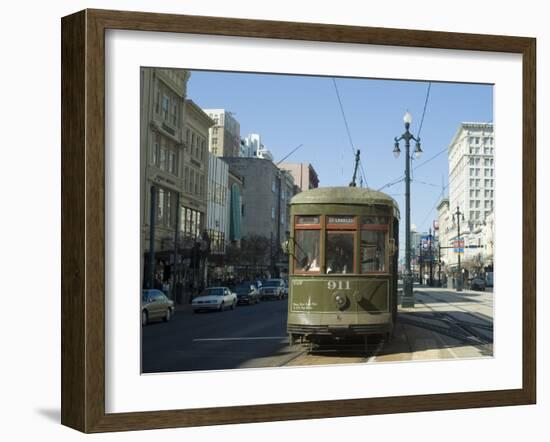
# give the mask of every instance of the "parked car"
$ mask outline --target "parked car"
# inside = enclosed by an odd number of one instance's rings
[[[258,290],[256,286],[252,283],[242,283],[236,287],[235,291],[237,296],[237,304],[254,304],[260,302],[260,295]]]
[[[142,289],[141,316],[142,325],[147,325],[150,321],[162,319],[167,323],[171,319],[175,312],[174,302],[167,297],[164,293],[156,289]]]
[[[285,285],[283,279],[270,279],[263,281],[262,285],[260,289],[260,295],[261,299],[272,298],[279,299],[283,299],[284,295]]]
[[[483,279],[479,278],[473,278],[470,283],[470,289],[472,290],[476,290],[485,291],[486,285],[485,281]]]
[[[233,309],[237,306],[237,295],[228,288],[226,287],[211,287],[205,289],[200,295],[192,300],[192,308],[195,313],[202,310],[207,311],[216,310],[220,312],[228,308]]]

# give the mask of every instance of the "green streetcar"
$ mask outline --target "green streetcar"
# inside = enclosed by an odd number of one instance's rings
[[[288,249],[290,258],[289,267],[289,289],[287,330],[291,345],[301,341],[318,345],[328,338],[338,339],[348,336],[361,336],[366,343],[368,335],[379,334],[390,336],[396,320],[397,312],[397,272],[399,217],[399,209],[395,200],[383,193],[369,189],[354,187],[315,188],[298,194],[291,199],[291,231]]]

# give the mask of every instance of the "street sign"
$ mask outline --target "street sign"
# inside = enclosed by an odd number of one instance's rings
[[[464,240],[463,238],[459,238],[453,241],[454,252],[456,253],[463,254],[464,252]]]

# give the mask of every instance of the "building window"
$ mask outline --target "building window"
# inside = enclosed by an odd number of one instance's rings
[[[189,178],[190,180],[189,168],[186,166],[184,169],[184,190],[188,192],[189,190]]]
[[[271,214],[272,219],[275,219],[275,209],[276,208],[272,207],[272,216]]]
[[[177,175],[177,165],[176,154],[175,150],[171,149],[168,154],[168,168],[169,172],[175,175]]]
[[[160,91],[157,90],[155,96],[155,112],[156,114],[160,114]]]
[[[156,133],[154,133],[153,138],[153,144],[151,150],[151,164],[156,166],[158,167],[159,158],[160,140],[160,134]]]
[[[162,101],[162,115],[165,120],[169,119],[168,118],[170,101],[168,96],[163,94]]]
[[[166,159],[167,155],[166,146],[166,140],[163,138],[161,138],[160,143],[160,155],[158,167],[162,170],[166,170]]]

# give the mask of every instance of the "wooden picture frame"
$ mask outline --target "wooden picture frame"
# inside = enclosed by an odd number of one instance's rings
[[[333,25],[99,10],[85,10],[62,18],[62,341],[62,424],[84,432],[99,432],[332,417],[530,404],[536,401],[536,57],[536,40],[532,38]],[[185,33],[409,47],[503,52],[521,54],[523,73],[523,147],[523,240],[522,387],[518,389],[306,402],[259,405],[108,414],[105,409],[105,146],[105,33],[108,29]]]

